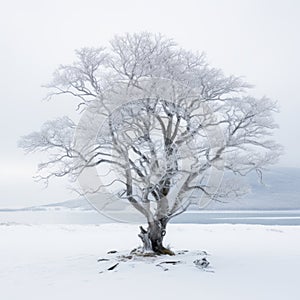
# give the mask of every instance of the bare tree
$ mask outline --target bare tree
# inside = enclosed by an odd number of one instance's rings
[[[185,211],[191,203],[197,202],[201,192],[205,199],[219,199],[241,193],[239,185],[226,183],[220,184],[221,176],[215,181],[211,172],[224,170],[239,175],[245,175],[252,171],[262,172],[264,166],[276,162],[282,148],[269,138],[276,126],[271,115],[277,111],[276,103],[265,97],[259,99],[249,96],[247,92],[251,86],[238,77],[224,75],[221,70],[213,68],[207,64],[203,53],[193,53],[179,48],[174,41],[161,36],[148,33],[132,34],[117,36],[112,40],[108,48],[84,48],[76,52],[77,60],[71,65],[63,65],[58,68],[51,83],[47,86],[50,90],[49,98],[64,94],[69,94],[79,101],[75,104],[82,121],[76,123],[66,117],[46,122],[40,131],[32,133],[22,138],[19,145],[29,152],[38,150],[49,153],[49,160],[39,165],[39,179],[47,181],[52,177],[70,176],[73,180],[83,175],[88,178],[86,170],[97,168],[99,174],[106,175],[103,179],[90,186],[90,190],[84,187],[84,193],[94,193],[106,187],[122,201],[127,201],[144,217],[148,224],[148,229],[141,228],[140,236],[145,250],[161,254],[172,254],[173,252],[162,245],[168,222],[175,216]]]

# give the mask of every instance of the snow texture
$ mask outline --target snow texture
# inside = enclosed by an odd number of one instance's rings
[[[1,299],[17,300],[78,299],[152,299],[158,292],[161,299],[180,300],[178,299],[235,300],[269,300],[286,299],[293,300],[300,299],[299,280],[300,258],[300,226],[220,225],[171,224],[168,228],[166,240],[177,253],[174,257],[155,257],[156,262],[182,260],[177,264],[163,264],[159,267],[153,262],[153,258],[122,261],[112,270],[101,273],[106,266],[113,267],[113,262],[96,260],[130,253],[138,244],[138,226],[129,224],[75,225],[21,225],[2,223],[0,227],[0,283]],[[206,269],[194,267],[195,256],[200,260],[206,258],[210,264]],[[117,253],[106,254],[112,250],[117,250]],[[186,248],[190,252],[183,252]]]

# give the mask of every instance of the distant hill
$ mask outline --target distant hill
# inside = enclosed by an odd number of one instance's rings
[[[250,185],[251,191],[246,195],[238,199],[230,199],[226,200],[226,203],[211,202],[206,209],[226,209],[230,210],[234,209],[257,210],[267,210],[300,209],[300,168],[274,168],[269,171],[264,172],[263,177],[263,184],[261,184],[257,175],[253,173],[249,174],[244,180]]]
[[[256,174],[249,174],[244,180],[250,185],[251,191],[246,195],[238,199],[231,199],[223,200],[227,203],[212,202],[204,209],[219,210],[281,210],[300,209],[300,168],[273,168],[273,169],[264,173],[263,180],[263,184],[260,183]],[[57,210],[68,209],[88,211],[93,209],[92,205],[83,197],[62,202],[20,209],[1,209],[1,211],[23,210],[30,211]],[[194,210],[196,207],[192,207]]]
[[[93,210],[94,209],[90,203],[83,197],[82,197],[70,200],[68,200],[63,202],[55,203],[50,204],[41,206],[33,207],[30,209],[57,209],[61,208],[72,209],[89,210]]]

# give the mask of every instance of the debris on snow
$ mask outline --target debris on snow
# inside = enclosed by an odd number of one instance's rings
[[[196,265],[196,267],[200,268],[204,268],[208,267],[209,263],[206,258],[201,258],[203,259],[197,259],[192,262]]]
[[[205,251],[197,251],[181,250],[175,251],[175,257],[178,256],[176,260],[169,260],[167,255],[158,255],[152,252],[144,252],[139,248],[137,248],[132,250],[129,255],[127,252],[122,253],[115,250],[106,253],[110,254],[109,258],[102,258],[98,259],[98,262],[105,262],[116,263],[109,267],[110,268],[105,267],[101,273],[114,270],[120,263],[125,264],[130,262],[131,267],[135,268],[141,266],[141,263],[146,264],[152,264],[156,267],[160,267],[164,271],[169,271],[170,267],[175,270],[177,264],[182,264],[189,268],[190,267],[195,267],[199,269],[205,270],[210,264],[206,257],[206,256],[210,255]]]
[[[107,269],[109,271],[111,271],[115,269],[119,264],[120,263],[117,263]]]

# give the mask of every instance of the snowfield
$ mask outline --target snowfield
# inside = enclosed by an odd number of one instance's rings
[[[4,300],[89,299],[176,299],[253,300],[300,299],[299,277],[300,263],[300,226],[230,225],[226,224],[207,225],[185,224],[173,224],[169,225],[165,243],[170,244],[173,250],[190,250],[186,254],[160,258],[158,260],[181,260],[181,264],[169,265],[167,271],[153,263],[153,258],[121,262],[114,270],[101,273],[114,263],[96,261],[100,258],[107,258],[116,254],[106,254],[110,250],[117,250],[124,254],[128,253],[139,244],[137,235],[139,230],[137,225],[125,224],[81,225],[27,225],[8,223],[1,223],[0,230],[0,298]],[[192,262],[198,251],[206,251],[210,267],[206,269],[195,268]]]

